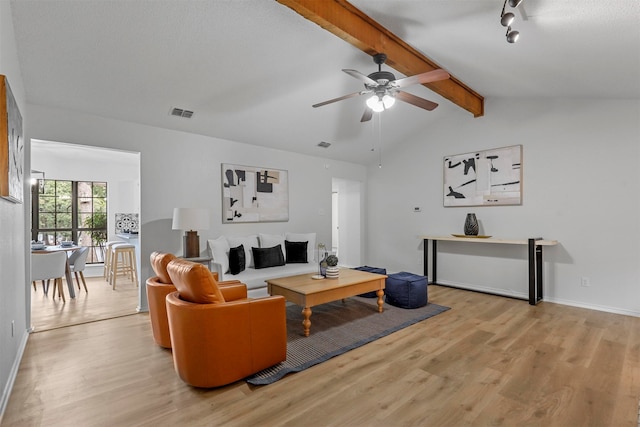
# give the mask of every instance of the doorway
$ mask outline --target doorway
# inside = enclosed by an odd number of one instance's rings
[[[332,181],[332,249],[338,256],[340,260],[340,265],[347,267],[356,267],[362,265],[363,256],[362,251],[362,182],[335,178]]]
[[[34,179],[105,182],[107,190],[107,232],[106,241],[117,240],[115,223],[116,213],[140,213],[140,153],[96,147],[40,140],[31,140],[31,170],[39,171]],[[133,281],[119,280],[114,291],[103,278],[103,265],[100,261],[86,265],[84,272],[88,291],[78,288],[73,276],[76,298],[69,298],[66,280],[62,285],[67,295],[66,302],[53,298],[51,290],[45,295],[41,282],[31,287],[30,304],[30,323],[33,331],[39,331],[137,313],[137,307],[142,286],[137,287]]]

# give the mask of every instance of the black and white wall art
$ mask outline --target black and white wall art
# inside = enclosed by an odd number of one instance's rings
[[[137,233],[139,230],[139,213],[115,213],[115,233],[130,233],[132,232]]]
[[[444,156],[444,206],[479,206],[502,205],[522,205],[522,145],[511,146],[448,156]]]
[[[222,223],[261,222],[289,221],[288,176],[287,171],[269,168],[245,166],[229,164],[222,164]]]

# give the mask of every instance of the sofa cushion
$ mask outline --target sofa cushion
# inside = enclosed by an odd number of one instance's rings
[[[169,263],[167,267],[168,273],[182,300],[194,303],[207,304],[224,303],[225,301],[215,279],[207,267],[202,264],[188,261],[180,258],[176,258]]]
[[[158,282],[167,284],[171,284],[171,279],[167,271],[167,267],[168,263],[177,257],[170,253],[153,252],[150,257],[150,260],[152,268],[158,278]]]
[[[308,262],[316,261],[315,257],[316,247],[316,233],[291,233],[287,232],[285,235],[286,240],[293,242],[308,242],[307,251],[307,256]]]
[[[254,262],[251,248],[255,247],[259,247],[258,236],[256,235],[250,235],[248,236],[228,236],[227,240],[229,244],[229,247],[236,247],[240,245],[244,245],[246,263],[246,267],[254,267]]]
[[[252,250],[255,263],[255,269],[258,269],[272,267],[285,265],[284,254],[283,256],[282,248],[279,244],[275,246],[270,248],[259,248],[253,247]]]
[[[308,242],[292,242],[285,240],[286,263],[308,263],[308,251],[307,253]]]
[[[221,266],[222,273],[228,272],[229,268],[229,260],[228,256],[230,248],[229,244],[227,240],[223,235],[217,239],[208,239],[208,245],[211,252],[211,256],[214,262],[219,263]]]
[[[235,275],[236,275],[245,270],[246,264],[246,257],[243,245],[234,248],[230,248],[229,257],[229,273]]]
[[[284,243],[285,239],[284,235],[276,235],[260,233],[258,235],[261,248],[270,248],[279,245],[283,248],[286,247]]]

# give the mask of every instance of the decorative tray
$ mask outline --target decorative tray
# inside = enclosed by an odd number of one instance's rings
[[[489,238],[493,236],[488,235],[472,235],[456,234],[452,234],[452,236],[462,238],[481,238],[479,239],[485,238]]]

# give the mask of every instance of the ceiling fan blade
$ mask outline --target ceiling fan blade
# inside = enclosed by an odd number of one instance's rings
[[[371,108],[367,107],[366,107],[360,122],[366,122],[371,120],[373,114],[373,110]]]
[[[378,82],[363,74],[356,70],[350,69],[342,69],[342,71],[363,82],[366,84],[372,86],[370,85],[378,86]]]
[[[401,91],[397,91],[395,98],[426,110],[431,111],[439,105],[437,103],[421,98],[409,93]]]
[[[423,84],[443,80],[450,78],[450,74],[440,68],[435,70],[396,80],[389,83],[389,86],[400,88],[405,87],[416,84]]]
[[[370,91],[359,91],[361,92],[357,92],[346,95],[336,98],[312,105],[313,108],[321,107],[322,106],[339,101],[357,96],[366,94],[372,92]]]

